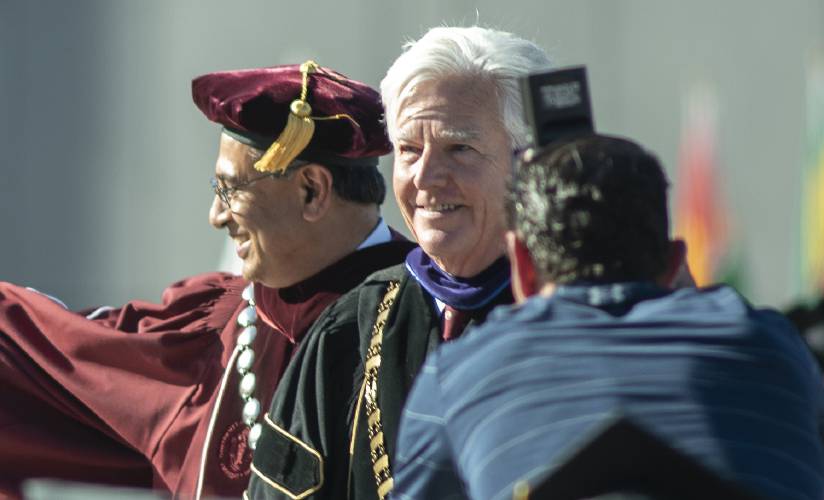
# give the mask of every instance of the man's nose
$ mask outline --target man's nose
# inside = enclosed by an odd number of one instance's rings
[[[209,223],[214,227],[218,229],[224,228],[231,218],[231,209],[219,196],[215,195],[209,210]]]
[[[425,189],[444,186],[447,182],[449,171],[449,166],[444,154],[440,154],[430,149],[424,151],[418,161],[418,167],[415,173],[414,180],[415,186],[419,189]]]

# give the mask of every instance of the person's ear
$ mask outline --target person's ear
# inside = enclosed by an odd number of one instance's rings
[[[674,288],[694,287],[696,284],[687,263],[687,247],[685,242],[681,239],[670,240],[666,268],[657,281],[659,285],[669,288]]]
[[[331,172],[323,166],[314,163],[302,167],[296,174],[303,204],[303,213],[304,219],[311,222],[316,221],[323,217],[331,206],[333,190],[333,181]]]
[[[507,251],[509,258],[511,270],[511,279],[513,295],[519,303],[534,295],[540,291],[540,285],[534,263],[525,244],[517,237],[516,233],[509,230],[506,234]]]

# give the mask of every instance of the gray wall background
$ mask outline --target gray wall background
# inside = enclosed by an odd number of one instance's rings
[[[190,100],[190,78],[210,71],[298,62],[310,58],[376,86],[405,41],[438,24],[485,24],[513,31],[545,46],[559,64],[588,64],[599,130],[633,137],[657,153],[674,179],[684,91],[695,81],[708,81],[715,87],[720,104],[718,152],[719,176],[749,274],[749,296],[755,303],[782,306],[794,299],[799,202],[805,142],[805,65],[810,54],[823,46],[824,0],[755,1],[751,0],[577,0],[474,0],[350,0],[299,2],[252,0],[230,2],[213,0],[0,0],[0,218],[0,279],[25,284],[62,298],[74,308],[139,298],[156,301],[163,286],[179,278],[216,268],[226,236],[207,225],[206,215],[212,195],[208,184],[217,148],[218,126],[204,120]],[[384,209],[389,222],[402,226],[393,202]]]

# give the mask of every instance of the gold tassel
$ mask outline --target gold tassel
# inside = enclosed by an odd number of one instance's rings
[[[255,169],[262,172],[280,173],[286,170],[291,162],[307,147],[313,136],[315,128],[314,121],[347,119],[356,127],[361,128],[355,119],[347,114],[338,114],[326,117],[313,117],[311,105],[307,102],[308,96],[308,82],[309,74],[317,72],[321,68],[312,60],[304,62],[300,67],[302,75],[302,88],[300,98],[291,102],[286,124],[282,132],[265,153],[254,165]]]
[[[309,74],[317,71],[318,65],[312,61],[307,61],[301,65],[300,70],[302,74],[302,88],[300,98],[292,101],[286,125],[281,133],[261,158],[253,165],[257,171],[277,173],[285,171],[289,164],[304,150],[311,140],[315,129],[313,118],[311,117],[312,109],[307,101],[308,93],[308,82]]]
[[[311,116],[311,106],[304,101],[296,100],[290,105],[291,111],[288,116],[286,126],[279,136],[262,157],[254,165],[255,169],[262,172],[270,172],[275,173],[284,171],[288,166],[305,148],[311,140],[316,126]]]

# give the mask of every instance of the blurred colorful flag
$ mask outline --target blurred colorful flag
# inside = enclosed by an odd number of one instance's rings
[[[800,250],[800,272],[801,294],[808,297],[824,293],[824,55],[820,52],[811,61],[808,66],[806,97],[807,126],[806,149],[806,166],[803,173],[802,184],[802,210],[800,234],[801,241]]]
[[[709,86],[699,84],[690,89],[685,100],[675,188],[675,235],[684,239],[687,244],[688,263],[697,284],[703,286],[711,284],[717,280],[728,249],[728,236],[729,222],[727,213],[719,198],[716,166],[715,145],[718,109],[715,94]],[[736,268],[741,263],[735,262]]]

